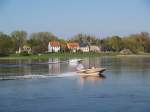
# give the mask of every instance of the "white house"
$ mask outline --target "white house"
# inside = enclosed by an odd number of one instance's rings
[[[60,43],[56,41],[51,41],[53,42],[49,42],[48,48],[48,52],[59,52],[60,50]]]
[[[80,47],[80,50],[83,52],[89,52],[90,51],[89,46],[83,46],[85,47]]]
[[[80,43],[80,50],[83,52],[89,52],[90,50],[89,45],[86,43]]]
[[[19,50],[15,52],[17,53],[15,54],[19,54],[23,52],[27,52],[29,55],[32,51],[32,50],[30,46],[26,45],[22,46],[24,47],[19,47]]]
[[[30,54],[32,50],[30,46],[26,45],[23,46],[23,51],[29,52],[27,53]]]
[[[95,45],[91,45],[90,47],[90,51],[95,52],[100,52],[100,48],[99,47]]]

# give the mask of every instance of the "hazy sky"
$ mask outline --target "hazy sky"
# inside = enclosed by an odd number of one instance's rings
[[[81,32],[84,33],[95,35],[102,37],[114,35],[126,35],[139,32],[144,31],[150,32],[150,0],[0,0],[0,31],[7,33],[9,33],[15,30],[25,30],[30,33],[33,32],[45,31],[52,32],[59,36],[65,37],[69,37]]]

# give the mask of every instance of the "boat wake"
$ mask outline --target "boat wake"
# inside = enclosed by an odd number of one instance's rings
[[[75,77],[76,76],[75,72],[68,72],[70,73],[65,73],[56,75],[44,74],[45,75],[34,74],[30,75],[16,76],[0,76],[0,80],[11,80],[24,79],[40,79],[53,78],[57,78],[70,77]]]

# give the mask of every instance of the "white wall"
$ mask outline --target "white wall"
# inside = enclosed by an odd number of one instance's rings
[[[89,47],[80,47],[80,50],[83,52],[89,52]]]
[[[56,52],[60,51],[60,47],[52,47],[49,43],[48,48],[48,52]]]

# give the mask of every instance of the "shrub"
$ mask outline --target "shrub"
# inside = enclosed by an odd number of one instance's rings
[[[128,55],[133,54],[131,50],[129,49],[125,49],[121,51],[120,50],[120,54],[124,55]]]
[[[4,53],[0,53],[0,57],[5,57],[10,55]]]
[[[26,51],[24,51],[19,54],[22,56],[29,56],[30,54]]]

